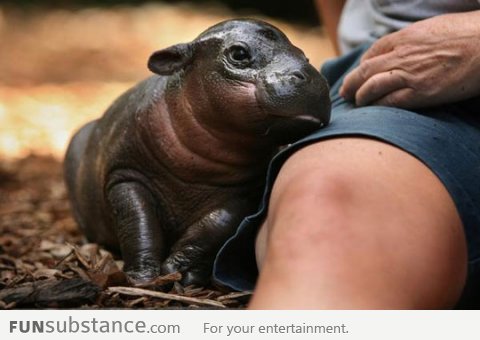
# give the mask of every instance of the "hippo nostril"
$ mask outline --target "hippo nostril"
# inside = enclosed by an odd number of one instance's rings
[[[297,70],[293,72],[292,72],[291,76],[297,81],[303,82],[307,80],[307,76],[301,71]]]

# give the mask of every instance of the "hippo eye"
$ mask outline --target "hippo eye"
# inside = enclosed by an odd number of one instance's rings
[[[236,47],[232,49],[231,54],[232,59],[236,61],[243,61],[250,58],[248,51],[242,47]]]
[[[229,59],[232,63],[244,66],[250,62],[252,58],[250,53],[249,52],[245,47],[239,45],[235,45],[231,47],[230,47],[228,51],[228,55],[227,55]]]

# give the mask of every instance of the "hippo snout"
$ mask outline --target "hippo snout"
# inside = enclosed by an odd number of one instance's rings
[[[268,69],[260,76],[260,80],[256,95],[258,102],[268,117],[269,125],[268,134],[283,143],[288,143],[303,137],[328,124],[330,117],[330,102],[328,85],[322,75],[309,63],[304,65],[286,69],[282,72],[276,71],[270,73]]]

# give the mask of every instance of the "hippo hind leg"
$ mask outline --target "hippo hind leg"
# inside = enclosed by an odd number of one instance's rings
[[[96,120],[88,123],[75,133],[71,140],[67,149],[64,161],[64,177],[72,207],[73,213],[75,219],[82,229],[85,229],[85,225],[82,223],[81,216],[78,210],[77,191],[77,186],[78,170],[80,167],[82,159],[83,159],[90,135],[96,125]]]
[[[96,120],[88,123],[75,133],[70,142],[65,156],[64,165],[64,174],[68,189],[72,192],[75,187],[75,183],[77,175],[77,171],[84,154],[90,136],[92,131],[96,124]]]

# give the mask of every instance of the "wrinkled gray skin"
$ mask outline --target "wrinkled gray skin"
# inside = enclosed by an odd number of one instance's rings
[[[176,45],[154,53],[149,59],[148,68],[156,74],[135,86],[117,99],[101,118],[82,127],[72,139],[65,158],[65,176],[75,218],[88,239],[120,251],[125,263],[124,270],[134,282],[146,281],[162,274],[178,271],[183,274],[183,283],[202,285],[208,283],[215,254],[228,237],[232,235],[243,218],[255,211],[261,197],[267,164],[278,147],[294,141],[327,124],[330,116],[330,104],[326,82],[315,68],[309,64],[302,51],[292,45],[284,34],[270,24],[254,20],[231,20],[213,26],[190,43]]]

